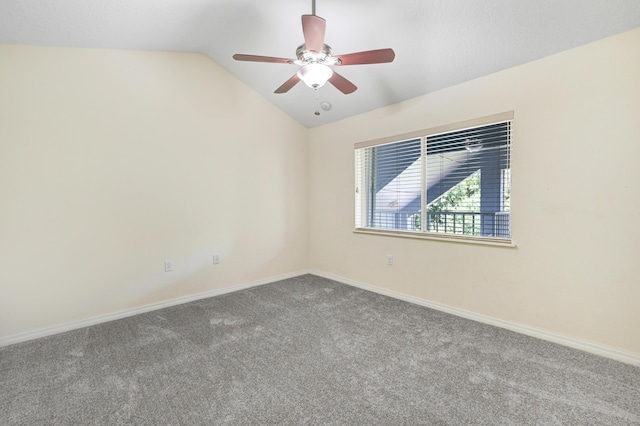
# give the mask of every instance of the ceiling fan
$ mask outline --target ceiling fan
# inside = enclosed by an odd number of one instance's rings
[[[325,85],[327,81],[344,94],[353,93],[357,88],[354,84],[333,70],[330,66],[337,66],[384,63],[392,62],[396,56],[391,48],[365,51],[341,55],[334,55],[330,46],[324,44],[326,20],[316,15],[315,0],[312,0],[312,15],[302,15],[302,29],[305,43],[296,48],[296,59],[290,59],[264,56],[241,54],[234,54],[233,59],[240,61],[265,62],[271,63],[292,64],[301,66],[297,73],[275,90],[276,94],[286,93],[301,80],[309,87],[316,90]]]

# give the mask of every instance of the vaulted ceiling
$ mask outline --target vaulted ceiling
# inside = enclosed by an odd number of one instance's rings
[[[320,116],[314,114],[317,107],[314,91],[303,84],[298,84],[286,94],[273,94],[274,90],[297,72],[297,65],[243,62],[233,61],[232,54],[239,53],[295,58],[296,47],[303,43],[301,15],[311,13],[311,0],[1,0],[0,5],[0,43],[99,48],[198,52],[206,55],[305,126],[313,127],[418,96],[584,44],[640,26],[640,1],[636,0],[343,0],[317,0],[316,13],[327,21],[325,42],[338,54],[390,47],[397,53],[394,62],[385,64],[344,66],[338,71],[358,87],[356,92],[346,96],[328,84],[319,90],[319,98],[333,105],[329,111],[320,110]]]

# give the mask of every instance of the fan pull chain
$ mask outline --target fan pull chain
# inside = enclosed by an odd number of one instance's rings
[[[318,116],[320,115],[320,103],[319,92],[319,88],[316,88],[315,91],[316,106],[315,115]]]

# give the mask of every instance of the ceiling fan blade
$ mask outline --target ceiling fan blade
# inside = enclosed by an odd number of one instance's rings
[[[334,71],[332,77],[328,81],[339,90],[344,94],[348,94],[352,93],[357,90],[356,86],[348,80],[339,74]]]
[[[395,53],[392,48],[373,50],[334,56],[342,62],[335,65],[349,65],[368,64],[385,63],[392,62],[395,57]]]
[[[324,39],[325,37],[326,21],[322,18],[315,15],[302,15],[302,25],[305,42],[307,50],[319,53],[323,51]]]
[[[240,54],[236,54],[232,56],[235,60],[242,61],[262,62],[273,63],[280,63],[287,64],[294,63],[292,59],[281,58],[264,56],[252,55]]]
[[[282,94],[287,92],[297,84],[300,80],[300,79],[297,74],[295,74],[277,89],[273,92],[277,94]]]

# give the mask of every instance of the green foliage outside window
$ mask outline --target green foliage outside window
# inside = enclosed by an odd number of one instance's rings
[[[465,214],[462,213],[480,213],[481,193],[481,176],[480,169],[439,197],[427,206],[427,213],[429,217],[428,227],[427,231],[432,232],[444,232],[468,235],[479,235],[481,231],[481,215]],[[421,224],[420,215],[415,215],[414,224],[417,230],[421,229]]]

